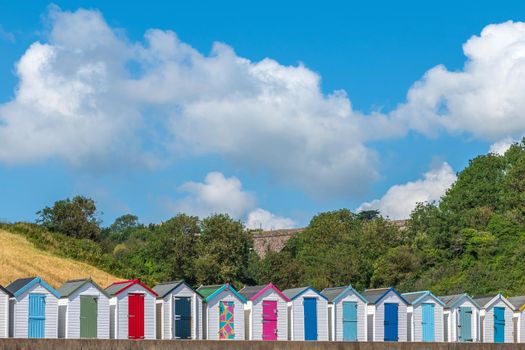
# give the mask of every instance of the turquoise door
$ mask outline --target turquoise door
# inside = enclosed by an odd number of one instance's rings
[[[494,307],[494,342],[497,343],[503,343],[505,339],[504,340],[505,318],[505,311],[504,307]]]
[[[29,306],[28,329],[28,338],[45,338],[45,294],[29,294]]]
[[[435,335],[434,308],[435,304],[425,303],[422,306],[422,341],[427,342],[435,342]]]
[[[357,302],[343,302],[343,341],[357,341]]]
[[[461,307],[459,310],[459,326],[458,324],[459,332],[459,341],[464,342],[469,342],[473,341],[471,332],[472,326],[472,309],[469,307]]]

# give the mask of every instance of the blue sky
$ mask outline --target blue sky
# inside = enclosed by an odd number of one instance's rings
[[[268,1],[251,7],[240,1],[161,2],[78,1],[3,2],[0,6],[0,220],[34,220],[36,211],[58,199],[83,194],[96,199],[106,225],[119,215],[132,212],[146,222],[159,222],[181,211],[202,215],[223,210],[253,226],[273,228],[305,225],[316,212],[341,208],[376,208],[393,218],[405,217],[417,200],[437,200],[472,156],[503,148],[524,134],[521,73],[525,71],[520,62],[523,57],[525,3],[518,1],[438,2],[407,1],[394,3],[387,1],[359,2],[336,1],[325,4]],[[228,45],[214,48],[216,41]]]

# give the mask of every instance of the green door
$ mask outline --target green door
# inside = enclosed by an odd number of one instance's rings
[[[93,339],[97,338],[97,298],[93,296],[80,296],[80,337],[82,338]]]

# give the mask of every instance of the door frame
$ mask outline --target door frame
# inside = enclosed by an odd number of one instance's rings
[[[273,341],[278,340],[278,301],[276,300],[262,300],[261,303],[261,323],[262,321],[261,330],[261,334],[262,340],[264,340]],[[274,339],[265,339],[264,326],[265,322],[271,322],[275,324],[274,331]],[[265,318],[265,315],[264,311],[265,307],[265,303],[267,304],[271,304],[273,309],[274,309],[275,315],[275,320],[272,320]]]
[[[494,306],[496,307],[493,307],[493,324],[494,334],[493,333],[494,340],[493,338],[494,343],[505,343],[505,329],[506,325],[505,314],[505,307],[498,306]],[[496,339],[496,309],[497,309],[502,312],[503,320],[502,327],[503,325],[502,332],[502,340],[500,341]]]
[[[343,301],[341,305],[342,309],[342,340],[345,341],[357,341],[359,337],[358,334],[358,302],[356,301]],[[349,305],[349,304],[355,307],[355,322],[353,321],[347,321],[350,322],[355,323],[355,339],[346,339],[345,336],[345,326],[344,328],[345,322],[345,305]]]
[[[141,293],[130,293],[127,295],[128,301],[128,339],[136,340],[145,339],[145,294]],[[130,301],[132,296],[141,298],[142,299],[141,308],[142,306],[140,318],[141,322],[140,321],[138,325],[141,329],[142,327],[142,332],[138,332],[143,334],[139,336],[131,336],[131,324],[130,320],[131,316],[130,310],[131,312],[131,303]],[[134,317],[136,316],[135,314]]]
[[[219,340],[232,340],[236,338],[235,323],[236,319],[235,318],[235,302],[230,300],[223,300],[219,301],[219,315],[218,313],[219,321],[218,334]],[[232,314],[232,318],[231,323],[233,332],[230,335],[229,333],[227,338],[220,338],[222,337],[221,328],[221,319],[220,321],[221,313],[221,306],[224,311],[225,307],[224,305],[229,305],[231,304],[233,309]]]
[[[397,303],[384,303],[384,326],[383,330],[384,334],[383,339],[385,341],[391,342],[395,342],[399,341],[399,304]],[[387,317],[386,319],[387,311],[386,313],[387,307],[388,304],[389,308],[395,306],[396,320],[395,325],[396,323],[395,332],[395,339],[385,339],[387,338],[386,327]],[[390,320],[387,321],[390,322]]]
[[[173,304],[172,305],[172,339],[192,339],[192,322],[193,318],[192,309],[192,297],[182,296],[176,296],[174,295],[172,299]],[[179,299],[183,299],[188,301],[189,309],[189,337],[187,338],[181,338],[177,337],[177,329],[176,325],[178,320],[174,318],[181,315],[176,315],[176,308],[177,300]]]
[[[28,296],[28,334],[27,332],[28,338],[35,339],[40,339],[45,338],[45,334],[46,326],[45,328],[46,318],[46,299],[47,295],[43,293],[29,293]],[[37,298],[43,300],[43,316],[37,316],[31,315],[31,300]],[[35,337],[35,335],[31,336],[30,332],[31,326],[30,328],[31,320],[42,321],[42,325],[41,329],[42,333],[42,336]]]
[[[458,312],[458,326],[457,324],[458,332],[458,341],[463,342],[472,342],[474,337],[473,336],[472,332],[473,318],[472,320],[473,312],[472,307],[459,307]],[[462,333],[463,327],[461,320],[462,320],[462,310],[466,310],[464,312],[470,314],[469,321],[470,325],[470,329],[469,331],[470,335],[470,339],[463,339]]]
[[[317,313],[318,309],[317,304],[317,298],[315,297],[304,297],[303,300],[303,313],[304,321],[303,319],[304,327],[304,340],[307,341],[314,341],[318,340],[318,331],[319,333],[318,324],[318,320]],[[306,308],[307,301],[311,303],[313,300],[314,310],[313,316],[314,322],[310,323],[307,323],[307,319]],[[312,333],[315,329],[315,337],[308,337],[308,340],[307,337],[307,328],[308,330],[307,324],[311,324],[313,328],[311,329]]]
[[[421,306],[421,321],[422,325],[421,330],[422,328],[421,340],[424,342],[435,342],[436,327],[435,326],[435,304],[433,303],[422,303]],[[431,309],[431,313],[428,315],[431,315],[432,319],[432,331],[430,335],[430,339],[426,339],[425,336],[425,307],[429,307]]]
[[[82,339],[97,339],[98,337],[98,301],[99,297],[94,295],[80,295],[79,302],[80,300],[80,306],[79,315],[80,321],[79,319],[80,338]],[[94,300],[96,308],[95,309],[95,326],[94,330],[96,335],[92,338],[91,337],[87,338],[82,338],[82,299],[89,299],[87,298]]]

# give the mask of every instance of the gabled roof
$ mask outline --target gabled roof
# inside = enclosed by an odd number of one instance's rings
[[[438,302],[441,306],[445,307],[445,305],[443,301],[442,301],[431,292],[429,291],[420,291],[416,292],[404,293],[401,295],[412,305],[416,305],[422,301],[428,296],[429,296]]]
[[[516,297],[512,297],[508,298],[509,302],[514,306],[514,310],[517,311],[523,311],[521,310],[525,309],[525,296],[514,296]]]
[[[499,299],[501,299],[507,306],[513,310],[514,310],[515,306],[500,294],[497,294],[495,295],[482,296],[473,298],[481,307],[485,309],[489,307]]]
[[[391,287],[389,288],[385,288],[369,289],[365,290],[362,294],[365,299],[371,304],[376,304],[381,300],[390,292],[394,292],[404,303],[408,305],[409,303],[395,288]]]
[[[305,287],[303,287],[297,288],[287,289],[283,291],[283,294],[291,300],[293,300],[300,296],[309,290],[313,291],[314,292],[320,296],[328,301],[328,300],[325,296],[315,289],[309,286]]]
[[[275,292],[283,299],[287,302],[291,301],[290,300],[287,296],[271,283],[265,285],[253,286],[249,286],[245,287],[239,291],[239,295],[240,294],[248,300],[254,301],[255,300],[261,296],[266,291],[271,289]]]
[[[163,298],[169,294],[174,290],[179,287],[179,286],[184,285],[193,291],[195,290],[183,280],[178,280],[180,281],[173,281],[169,282],[161,283],[152,288],[157,294],[159,298]],[[198,293],[195,293],[200,297],[202,296]]]
[[[246,303],[246,299],[241,295],[228,283],[221,285],[216,285],[200,286],[196,291],[203,297],[205,302],[209,302],[211,300],[223,291],[226,290],[230,290],[241,302]]]
[[[368,303],[368,301],[350,285],[346,286],[336,287],[330,288],[326,288],[321,291],[321,294],[325,296],[330,303],[334,303],[338,302],[341,297],[345,295],[347,291],[351,291],[359,298],[365,303]]]
[[[34,285],[39,284],[47,290],[56,297],[60,299],[60,294],[53,288],[44,281],[39,277],[32,277],[28,278],[24,278],[18,279],[13,282],[9,285],[6,288],[12,296],[17,297],[21,295],[29,289],[33,287]]]
[[[142,287],[152,294],[157,298],[158,294],[146,285],[141,282],[140,280],[136,279],[132,280],[130,280],[115,282],[106,288],[105,291],[111,296],[115,296],[123,292],[131,287],[135,285],[138,285]]]
[[[4,292],[6,294],[11,297],[12,295],[12,293],[4,287],[0,285],[0,291]]]
[[[82,287],[87,284],[91,284],[102,293],[106,296],[109,297],[105,290],[97,284],[90,278],[80,279],[66,281],[58,290],[62,298],[66,298],[70,296],[75,292]]]
[[[458,294],[443,296],[439,296],[438,298],[442,301],[444,302],[446,308],[451,308],[453,307],[464,297],[471,301],[478,309],[481,309],[481,306],[471,297],[467,294],[465,293],[461,293],[463,294]]]

